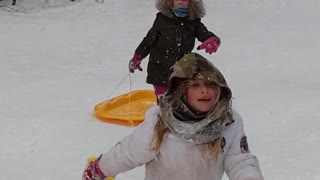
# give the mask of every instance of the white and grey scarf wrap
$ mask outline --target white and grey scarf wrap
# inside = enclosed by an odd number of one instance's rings
[[[190,110],[184,103],[180,102],[178,107],[172,108],[173,106],[160,108],[160,112],[161,118],[164,123],[174,135],[184,138],[186,140],[192,140],[196,144],[203,144],[211,142],[220,137],[226,126],[226,122],[220,119],[216,119],[213,115],[208,114],[202,115],[197,115]]]

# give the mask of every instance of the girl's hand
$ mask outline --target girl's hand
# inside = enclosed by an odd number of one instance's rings
[[[101,170],[99,166],[99,161],[101,157],[101,156],[97,159],[93,160],[89,162],[88,163],[84,171],[82,176],[82,180],[104,180],[106,177]]]
[[[134,56],[131,60],[130,58],[128,69],[129,67],[129,70],[131,73],[135,73],[134,72],[137,68],[140,72],[141,71],[143,70],[141,66],[140,67],[141,61],[142,60],[140,56],[141,55],[134,54]]]
[[[204,49],[205,49],[205,52],[211,54],[214,52],[216,52],[218,48],[220,45],[218,39],[214,37],[211,37],[209,38],[196,48],[199,50]]]

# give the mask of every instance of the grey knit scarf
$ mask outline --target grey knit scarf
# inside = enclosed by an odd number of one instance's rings
[[[218,119],[212,114],[202,114],[198,115],[193,112],[181,101],[180,101],[178,106],[174,108],[167,104],[162,102],[162,104],[166,104],[167,106],[160,108],[160,114],[163,121],[172,133],[177,136],[188,140],[192,139],[195,144],[201,144],[208,143],[220,137],[226,126],[226,122],[222,120]]]

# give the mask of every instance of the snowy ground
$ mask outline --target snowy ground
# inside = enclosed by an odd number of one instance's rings
[[[0,158],[1,180],[48,180],[79,179],[83,170],[86,158],[91,155],[97,155],[106,151],[124,136],[130,133],[133,128],[118,126],[97,121],[91,115],[94,105],[106,99],[118,84],[127,74],[127,63],[134,50],[152,24],[155,16],[154,0],[132,0],[128,1],[106,0],[102,5],[90,0],[84,0],[72,6],[55,8],[31,14],[10,13],[0,8]],[[320,133],[318,125],[320,125],[320,71],[320,27],[319,23],[320,13],[320,2],[316,0],[220,0],[214,1],[206,0],[208,14],[203,20],[207,27],[221,37],[223,42],[217,54],[211,55],[202,54],[211,59],[224,73],[234,93],[234,107],[243,115],[251,149],[259,158],[265,179],[276,180],[320,180]],[[151,88],[145,81],[146,72],[132,74],[132,89]],[[118,180],[143,180],[144,171],[141,167],[119,175]],[[117,88],[113,95],[130,91],[129,80]],[[142,65],[146,67],[146,60]]]
[[[75,1],[67,0],[16,0],[16,4],[13,6],[11,6],[13,0],[0,0],[0,7],[7,7],[4,9],[12,11],[17,11],[23,13],[33,13],[38,12],[41,10],[49,8],[56,8],[63,7],[76,4],[75,3],[75,2],[79,2],[82,0],[73,0]]]

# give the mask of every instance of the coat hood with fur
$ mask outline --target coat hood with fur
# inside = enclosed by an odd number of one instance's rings
[[[205,6],[202,0],[189,0],[189,8],[188,17],[192,20],[197,18],[201,18],[205,16],[206,10],[205,11]],[[157,0],[156,3],[156,8],[162,13],[167,16],[171,18],[175,16],[174,15],[171,9],[172,8],[173,0]]]

